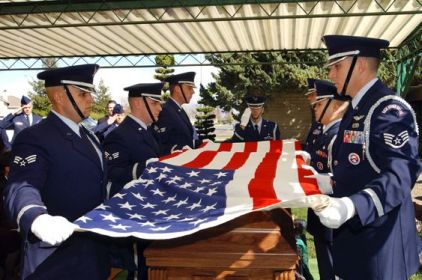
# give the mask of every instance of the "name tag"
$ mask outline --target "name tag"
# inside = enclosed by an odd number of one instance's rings
[[[364,135],[363,131],[356,131],[350,130],[346,130],[344,131],[343,142],[346,143],[359,144],[363,144],[364,142]]]

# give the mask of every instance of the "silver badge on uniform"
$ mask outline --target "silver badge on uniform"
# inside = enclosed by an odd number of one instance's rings
[[[348,157],[349,162],[353,165],[358,165],[360,162],[360,158],[358,154],[354,153],[350,153]]]
[[[384,137],[385,144],[386,144],[396,149],[403,147],[409,140],[409,136],[407,130],[403,131],[397,135],[387,133],[383,133]]]
[[[356,121],[360,121],[363,117],[364,119],[365,115],[356,115],[358,116],[354,116],[353,119]]]
[[[317,167],[319,170],[323,170],[323,166],[322,162],[317,162]]]
[[[13,161],[16,165],[21,166],[25,166],[32,163],[36,162],[37,155],[31,155],[24,158],[18,157],[20,156],[15,156],[14,161]]]
[[[116,153],[111,154],[106,151],[105,152],[105,157],[107,160],[111,160],[116,159],[119,157],[119,152],[114,152]]]

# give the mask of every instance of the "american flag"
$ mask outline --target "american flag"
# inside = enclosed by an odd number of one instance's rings
[[[129,183],[116,195],[90,212],[75,221],[82,231],[90,231],[114,237],[132,236],[145,239],[169,239],[191,234],[200,230],[216,226],[250,212],[278,207],[281,202],[319,193],[315,180],[303,178],[313,172],[301,168],[304,163],[298,152],[300,145],[296,140],[284,140],[282,141],[272,141],[237,143],[219,143],[208,142],[198,149],[190,149],[173,153],[158,160],[149,162],[140,178]]]

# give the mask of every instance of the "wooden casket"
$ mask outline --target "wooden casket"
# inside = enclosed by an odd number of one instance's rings
[[[269,212],[254,212],[214,228],[205,230],[183,238],[161,241],[154,241],[144,252],[148,269],[149,280],[179,280],[190,279],[194,280],[225,279],[274,279],[278,280],[295,279],[295,268],[298,261],[294,236],[292,219],[290,213],[283,209],[276,209]]]

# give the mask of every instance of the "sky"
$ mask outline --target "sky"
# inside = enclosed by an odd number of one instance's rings
[[[159,82],[153,78],[155,68],[151,67],[149,68],[104,68],[99,70],[95,76],[94,84],[98,85],[99,81],[103,79],[105,84],[110,90],[111,97],[119,103],[124,103],[127,99],[127,93],[122,89],[128,86],[139,83]],[[41,71],[31,71],[16,70],[12,71],[0,71],[0,95],[5,98],[9,95],[20,97],[24,94],[26,95],[31,89],[28,81],[37,80],[36,75]],[[201,84],[206,85],[213,81],[211,73],[218,73],[218,69],[212,66],[180,66],[174,67],[175,71],[175,74],[183,72],[193,71],[196,72],[195,82],[197,86],[196,93],[191,103],[197,103],[199,96],[199,85]]]

